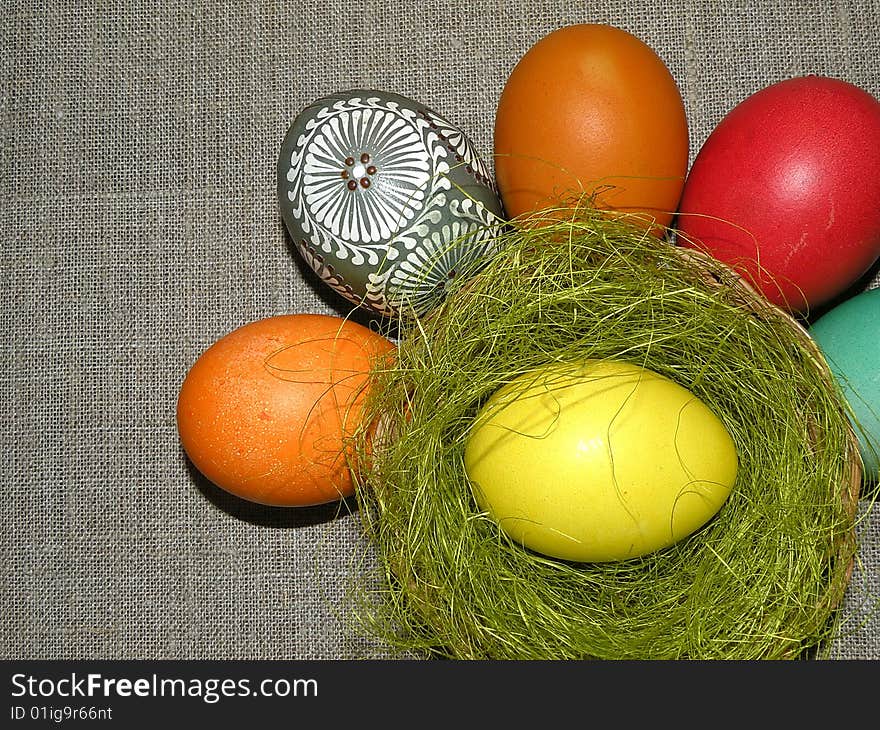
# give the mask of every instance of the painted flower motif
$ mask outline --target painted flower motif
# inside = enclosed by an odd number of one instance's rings
[[[475,273],[483,261],[483,257],[491,251],[493,243],[492,231],[476,221],[462,218],[443,224],[395,266],[384,283],[385,296],[391,309],[423,312],[443,296],[447,287],[457,278],[466,278]]]
[[[303,157],[301,194],[305,203],[303,213],[309,217],[314,227],[322,229],[328,235],[356,245],[379,244],[392,238],[412,221],[424,205],[428,183],[434,173],[432,156],[411,122],[394,109],[364,106],[359,108],[345,109],[324,118],[313,132]]]

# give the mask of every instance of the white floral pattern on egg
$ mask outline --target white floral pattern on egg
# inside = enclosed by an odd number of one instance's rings
[[[282,144],[278,162],[278,195],[282,218],[298,251],[326,284],[354,303],[385,316],[423,314],[439,303],[451,278],[472,274],[494,249],[495,237],[502,220],[502,206],[488,169],[460,129],[424,105],[397,94],[373,90],[353,90],[318,99],[301,112],[292,123]]]

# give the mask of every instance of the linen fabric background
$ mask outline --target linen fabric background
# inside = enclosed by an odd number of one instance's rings
[[[33,2],[3,2],[0,26],[0,240],[2,244],[2,389],[0,393],[2,473],[2,596],[0,654],[4,658],[63,659],[291,659],[353,658],[397,656],[347,628],[344,593],[358,561],[370,559],[357,514],[337,514],[337,505],[290,511],[253,505],[221,493],[190,467],[179,444],[175,420],[176,397],[186,371],[205,348],[237,326],[278,313],[313,312],[346,315],[350,307],[303,266],[284,231],[276,201],[275,166],[282,137],[299,109],[327,93],[357,87],[388,89],[421,101],[459,125],[490,163],[495,107],[508,73],[533,42],[558,27],[577,22],[610,23],[638,35],[664,59],[680,85],[690,123],[691,159],[722,116],[747,95],[777,80],[809,73],[836,75],[880,97],[880,4],[877,0],[777,1],[660,0],[404,2],[350,0],[183,2]],[[880,624],[873,612],[880,579],[880,526],[874,513],[860,525],[861,551],[844,608],[845,632],[831,649],[835,659],[880,658]],[[858,286],[880,286],[876,270]]]

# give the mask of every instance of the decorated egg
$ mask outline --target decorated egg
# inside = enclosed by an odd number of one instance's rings
[[[752,94],[732,109],[709,135],[694,161],[683,190],[678,223],[684,245],[699,247],[732,266],[774,304],[791,311],[808,314],[850,289],[880,255],[880,102],[866,91],[842,80],[815,75],[782,80]]]
[[[859,448],[864,465],[864,474],[868,482],[880,479],[880,287],[864,291],[834,306],[815,321],[809,331],[824,355],[853,413],[855,430],[859,438]]]
[[[473,144],[459,128],[428,107],[398,94],[374,90],[353,90],[324,97],[307,106],[292,122],[281,146],[277,169],[279,210],[290,236],[300,254],[326,284],[353,303],[385,316],[422,314],[439,303],[450,280],[475,272],[491,253],[503,210],[488,168],[475,151]]]
[[[719,511],[734,486],[738,465],[735,444],[722,422],[700,399],[674,381],[636,365],[615,361],[589,361],[553,364],[522,374],[495,392],[482,407],[465,442],[465,469],[478,503],[513,541],[544,555],[579,562],[600,562],[638,557],[669,546],[695,532]]]

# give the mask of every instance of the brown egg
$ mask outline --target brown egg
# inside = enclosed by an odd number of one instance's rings
[[[668,225],[676,210],[686,176],[688,157],[688,123],[678,85],[663,61],[644,41],[618,28],[597,24],[580,24],[561,28],[540,39],[520,60],[510,74],[499,101],[494,130],[496,179],[507,215],[512,218],[592,195],[598,207],[636,213],[661,225]]]

